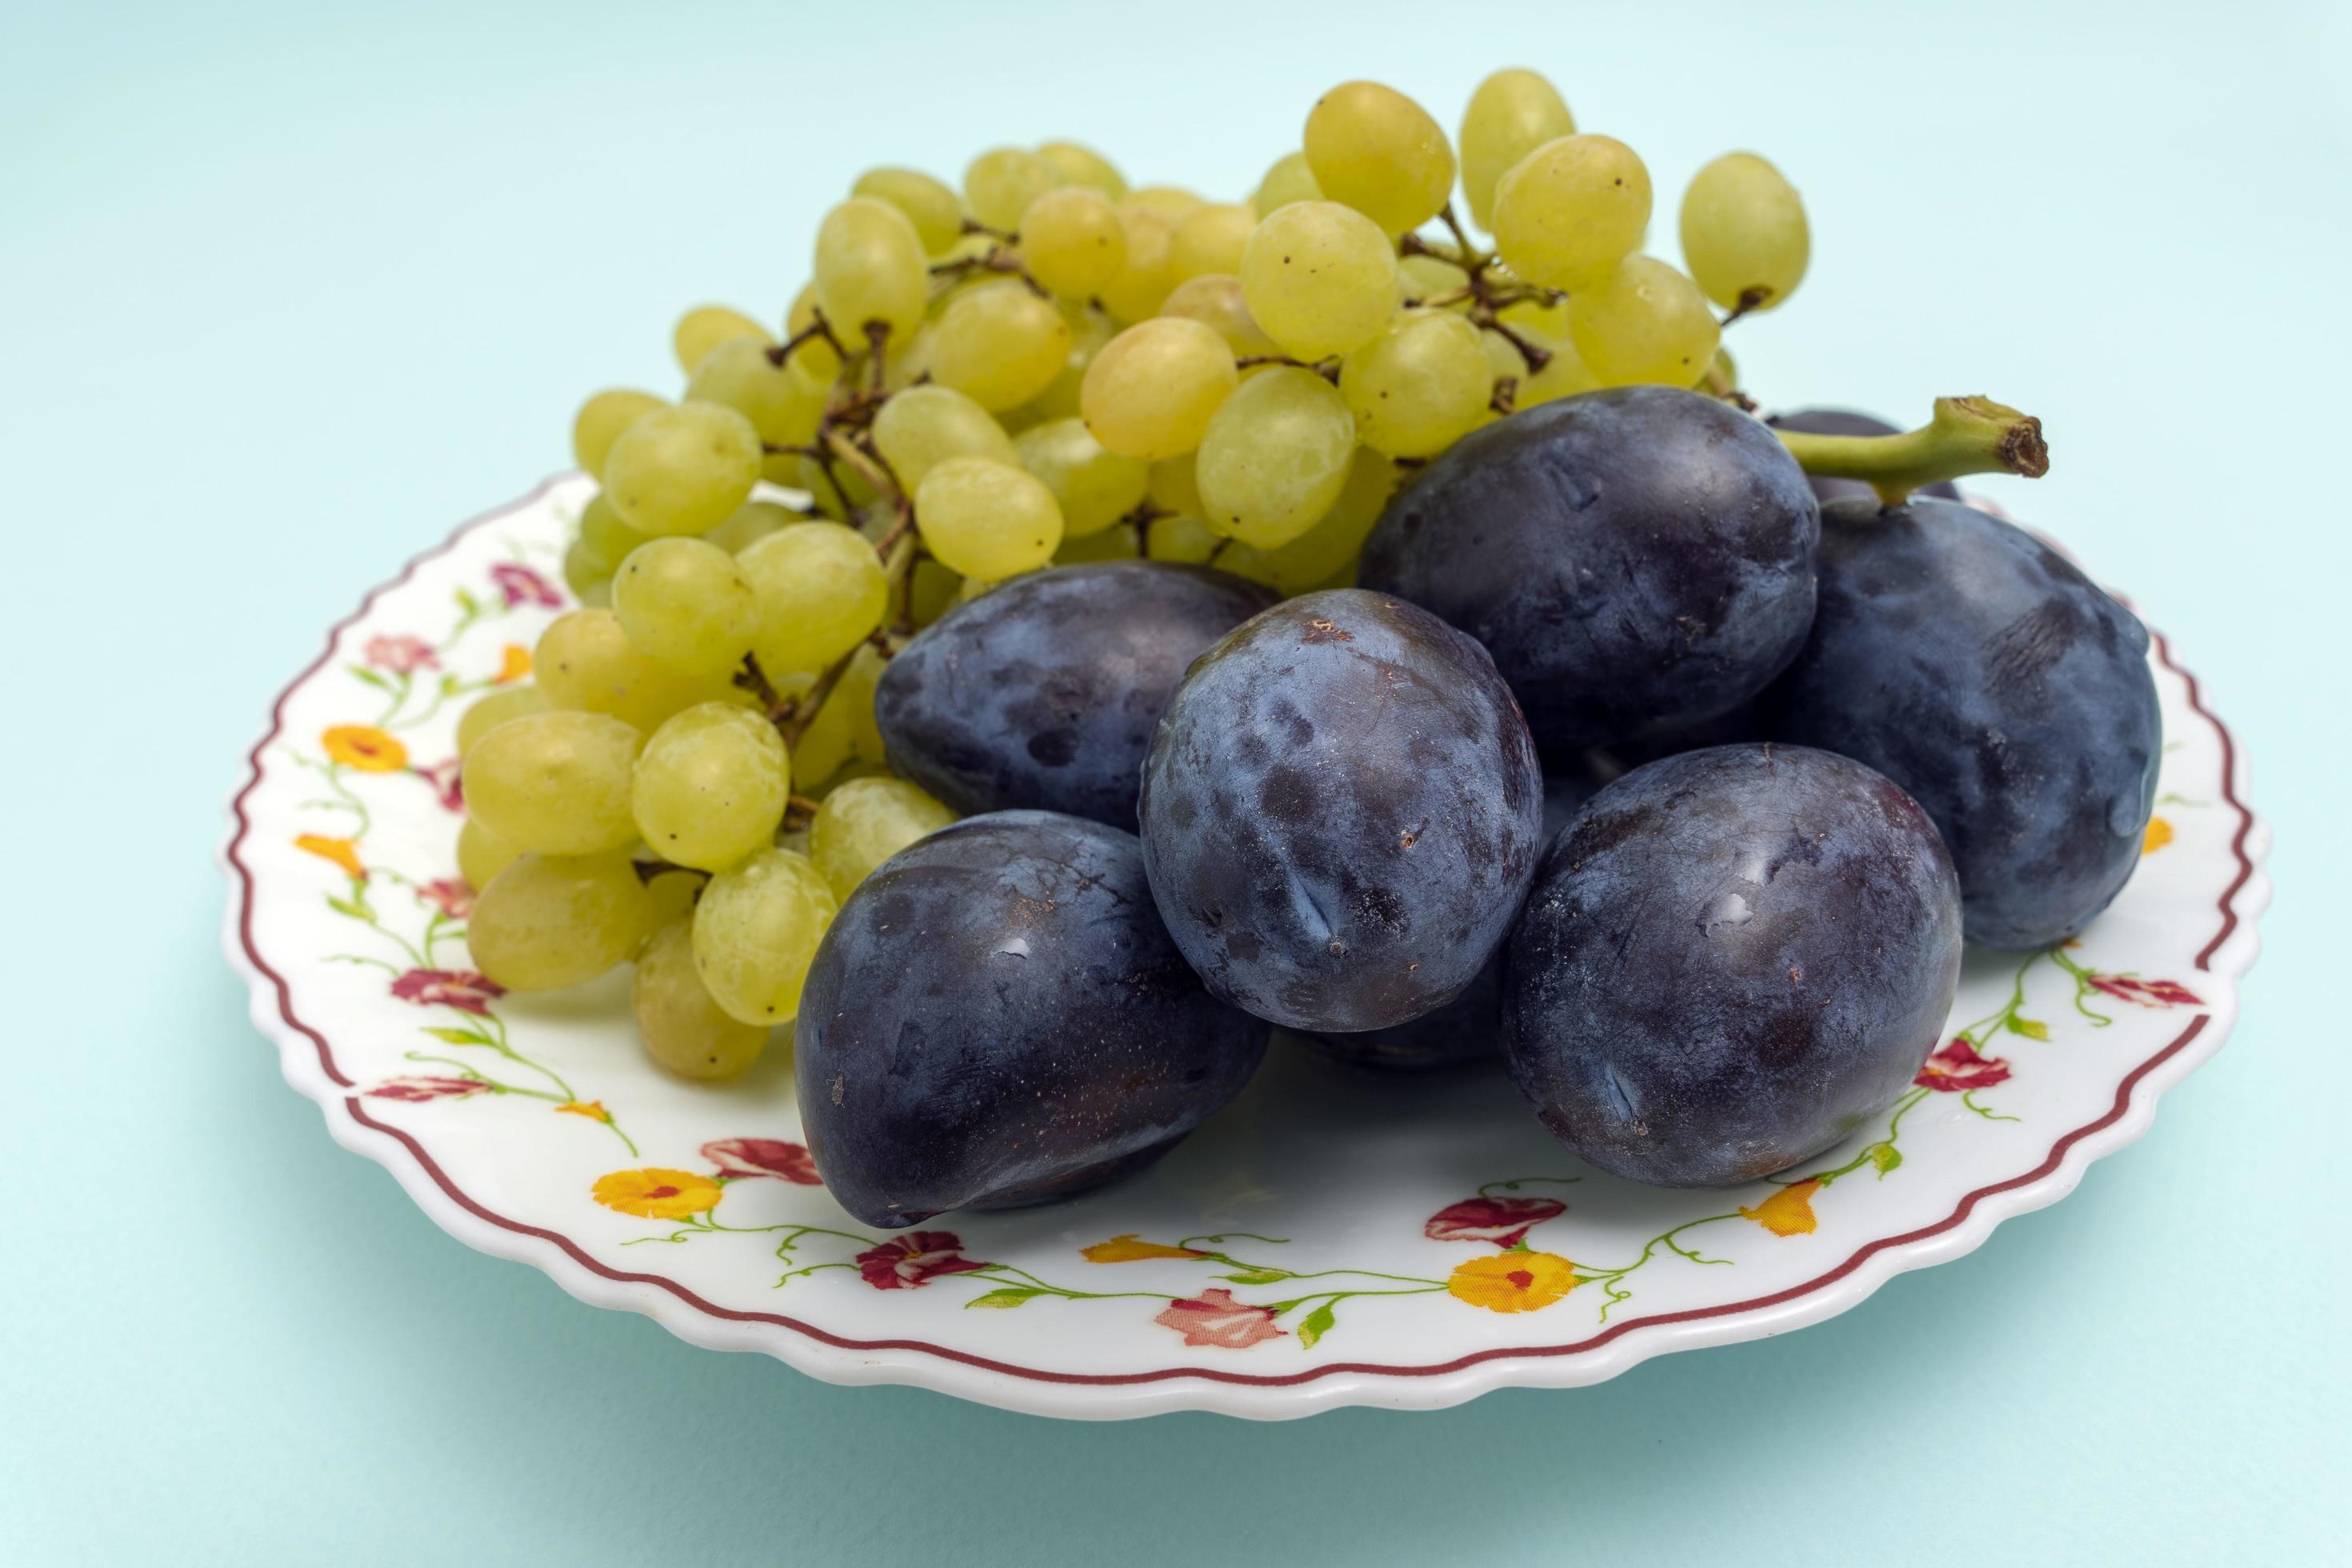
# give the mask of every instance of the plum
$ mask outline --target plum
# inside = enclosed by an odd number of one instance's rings
[[[1864,762],[1910,791],[1938,826],[1958,868],[1969,940],[1998,948],[2037,948],[2069,937],[2114,899],[2136,867],[2153,805],[2162,747],[2161,717],[2142,623],[2052,548],[2021,529],[1958,503],[1918,497],[1886,511],[1873,501],[1840,500],[1824,509],[1820,610],[1805,649],[1767,698],[1768,732],[1775,739],[1832,750]]]
[[[1136,837],[1105,825],[1063,814],[1016,810],[968,818],[932,834],[887,860],[843,903],[811,966],[795,1026],[799,1103],[810,1150],[835,1199],[862,1222],[891,1229],[952,1209],[1012,1207],[1083,1191],[1150,1163],[1232,1099],[1248,1081],[1266,1047],[1266,1026],[1211,996],[1181,956],[1154,910]]]
[[[1775,428],[1832,436],[1872,437],[1896,434],[1899,427],[1871,415],[1839,409],[1804,409],[1769,416],[1766,423]],[[1808,481],[1820,502],[1857,498],[1875,500],[1875,491],[1864,480],[1823,476],[1808,476]],[[1949,481],[1938,481],[1921,487],[1916,494],[1958,500],[1958,491]]]
[[[1347,1032],[1389,1027],[1438,1008],[1467,985],[1498,946],[1526,889],[1540,849],[1544,790],[1533,743],[1509,690],[1479,645],[1426,611],[1383,594],[1341,588],[1309,594],[1270,608],[1225,637],[1196,663],[1168,704],[1144,768],[1140,808],[1146,871],[1169,931],[1213,994],[1258,1016],[1299,1030]]]
[[[1589,1163],[1631,1179],[1670,1187],[1748,1182],[1826,1151],[1855,1131],[1905,1091],[1938,1040],[1955,993],[1961,952],[1958,879],[1927,814],[1895,783],[1852,759],[1806,748],[1757,742],[1686,752],[1633,770],[1597,794],[1548,853],[1506,953],[1502,1045],[1513,1076],[1548,1129]]]
[[[891,659],[875,692],[875,716],[892,771],[966,815],[1024,806],[1065,812],[1134,831],[1139,772],[1160,710],[1190,662],[1227,632],[1276,600],[1273,590],[1206,568],[1131,560],[1048,570],[1016,579],[944,616]]]
[[[1507,416],[1460,440],[1392,500],[1364,548],[1358,582],[1424,606],[1483,643],[1509,683],[1546,757],[1692,725],[1726,712],[1759,693],[1801,648],[1812,612],[1818,507],[1799,464],[1762,424],[1715,399],[1664,386],[1628,386],[1567,397]]]

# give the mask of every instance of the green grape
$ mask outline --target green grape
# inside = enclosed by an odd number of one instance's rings
[[[1351,573],[1361,548],[1393,495],[1412,472],[1370,447],[1357,447],[1339,495],[1319,521],[1297,538],[1264,554],[1264,568],[1271,584],[1287,594],[1297,594],[1331,584],[1336,575]]]
[[[1205,204],[1182,216],[1171,240],[1167,275],[1174,285],[1205,274],[1237,274],[1243,250],[1258,219],[1246,205]]]
[[[1441,126],[1412,100],[1381,84],[1358,80],[1338,86],[1318,100],[1307,117],[1303,142],[1305,155],[1323,196],[1363,213],[1387,236],[1419,228],[1444,206],[1454,184],[1456,163]]]
[[[1148,319],[1156,313],[1177,280],[1171,275],[1171,250],[1181,215],[1131,197],[1118,207],[1126,246],[1126,262],[1116,278],[1097,290],[1097,299],[1115,321],[1128,325]]]
[[[1208,273],[1187,279],[1170,293],[1159,311],[1161,316],[1188,318],[1204,322],[1223,337],[1236,357],[1279,357],[1281,349],[1249,315],[1240,278],[1232,274]]]
[[[954,300],[937,321],[930,344],[929,372],[936,384],[963,392],[986,410],[1009,410],[1044,393],[1064,366],[1071,341],[1070,327],[1055,304],[1016,281],[991,281]]]
[[[835,461],[829,472],[812,458],[796,458],[793,485],[809,494],[814,508],[836,522],[854,523],[878,497],[878,490],[855,468]]]
[[[720,702],[688,709],[670,719],[650,738],[636,763],[632,790],[632,813],[636,828],[652,851],[677,864],[711,871],[722,870],[772,842],[785,811],[790,785],[790,761],[773,725],[759,713]]]
[[[1056,566],[1093,563],[1138,558],[1142,554],[1139,532],[1133,524],[1121,523],[1082,537],[1066,537],[1050,563]]]
[[[551,710],[605,714],[620,720],[641,735],[649,733],[672,714],[697,702],[718,700],[730,689],[726,675],[689,674],[659,663],[636,648],[630,641],[615,612],[608,607],[588,607],[562,616],[543,631],[533,656],[534,677]]]
[[[673,332],[673,348],[680,368],[691,375],[707,353],[720,342],[738,337],[751,337],[765,346],[775,341],[760,322],[730,308],[708,304],[688,311],[677,322]]]
[[[1573,117],[1552,84],[1535,71],[1507,68],[1489,75],[1474,92],[1465,110],[1460,128],[1461,182],[1473,221],[1481,228],[1492,230],[1495,191],[1501,177],[1525,156],[1549,142],[1576,133]]]
[[[1630,256],[1600,286],[1578,292],[1570,300],[1570,334],[1580,359],[1603,386],[1654,384],[1692,387],[1706,372],[1718,347],[1719,325],[1696,283],[1670,265],[1649,256]]]
[[[1342,361],[1339,391],[1355,421],[1355,434],[1363,444],[1392,457],[1431,457],[1481,424],[1492,395],[1494,378],[1478,328],[1465,317],[1443,310],[1410,310],[1398,313],[1376,338],[1349,353]]]
[[[718,527],[703,536],[706,541],[731,553],[738,553],[758,540],[804,520],[799,513],[772,502],[754,500],[746,503]]]
[[[1569,331],[1569,306],[1566,295],[1555,295],[1549,299],[1522,299],[1504,307],[1496,313],[1501,321],[1528,331],[1546,343],[1566,338]]]
[[[574,418],[572,434],[572,453],[578,467],[593,477],[600,477],[609,451],[623,431],[643,415],[667,405],[665,400],[650,393],[626,388],[601,390],[583,403]]]
[[[762,668],[772,674],[826,668],[879,626],[887,607],[888,580],[871,543],[854,530],[836,522],[807,522],[779,531],[753,543],[736,559],[760,605],[761,629],[752,648]]]
[[[967,575],[997,579],[1045,565],[1061,541],[1065,526],[1053,493],[1042,481],[1017,467],[981,458],[950,458],[930,468],[914,496],[918,523],[925,544],[942,563]]]
[[[1313,371],[1280,366],[1251,379],[1227,398],[1210,423],[1198,454],[1196,477],[1211,526],[1263,551],[1276,548],[1303,535],[1336,501],[1345,483],[1356,441],[1355,422],[1339,391]]]
[[[590,500],[583,509],[577,525],[579,542],[586,546],[593,560],[601,564],[604,574],[609,575],[630,552],[655,537],[636,531],[625,522],[602,493]]]
[[[1198,518],[1204,517],[1207,510],[1197,485],[1197,452],[1189,452],[1150,464],[1148,479],[1147,498],[1155,508],[1164,512]]]
[[[1078,416],[1085,372],[1099,351],[1116,335],[1117,329],[1105,313],[1096,308],[1065,303],[1065,317],[1071,326],[1072,341],[1062,368],[1052,384],[1025,408],[1007,414],[1008,421],[1017,416],[1031,422]]]
[[[469,815],[459,830],[456,854],[461,876],[476,890],[486,888],[498,872],[520,854]]]
[[[1191,564],[1207,564],[1226,542],[1201,517],[1192,514],[1176,514],[1153,519],[1144,532],[1145,556],[1155,561]]]
[[[1233,539],[1223,543],[1210,563],[1216,569],[1269,587],[1276,586],[1272,553]]]
[[[466,938],[474,963],[485,976],[513,992],[562,989],[592,980],[629,958],[646,940],[651,903],[629,858],[618,854],[569,856],[526,853],[507,865],[479,892],[467,924]]]
[[[1021,254],[1029,273],[1052,293],[1066,300],[1085,300],[1114,283],[1124,270],[1127,260],[1127,234],[1110,198],[1090,185],[1072,184],[1048,191],[1033,201],[1021,221]]]
[[[1215,329],[1188,318],[1157,318],[1127,328],[1102,349],[1088,366],[1081,390],[1081,415],[1095,437],[1112,452],[1149,461],[1177,456],[1196,448],[1219,406],[1240,382],[1232,349]]]
[[[1800,195],[1771,163],[1753,153],[1737,153],[1721,155],[1700,170],[1685,191],[1680,215],[1681,244],[1692,277],[1707,298],[1727,308],[1769,310],[1784,301],[1804,277],[1810,256],[1809,226]]]
[[[1060,168],[1039,153],[1006,147],[983,152],[968,165],[963,177],[964,198],[980,223],[1007,232],[1016,230],[1029,205],[1046,191],[1066,183]]]
[[[484,734],[463,763],[463,784],[469,815],[503,843],[525,853],[566,856],[623,849],[638,837],[629,808],[630,780],[640,737],[634,728],[608,715],[577,711],[547,711],[514,718]]]
[[[613,581],[613,607],[632,646],[657,662],[688,673],[708,674],[734,669],[749,649],[759,626],[758,605],[731,552],[703,539],[669,538],[651,542],[630,554]]]
[[[947,251],[962,236],[963,203],[955,191],[929,174],[905,168],[885,167],[866,171],[856,181],[851,194],[883,200],[899,210],[912,224],[928,257],[937,257]]]
[[[611,570],[593,555],[583,541],[575,539],[566,547],[561,564],[561,574],[568,589],[583,605],[593,606],[610,603]]]
[[[819,227],[814,252],[815,302],[844,343],[854,350],[863,346],[869,326],[879,323],[894,335],[909,336],[922,321],[929,300],[929,278],[923,243],[913,224],[896,206],[873,197],[856,196],[832,208]]]
[[[1143,501],[1148,488],[1149,465],[1109,451],[1096,439],[1080,418],[1067,418],[1042,424],[1025,431],[1012,443],[1019,464],[1051,489],[1061,512],[1065,540],[1092,535],[1108,529]]]
[[[1378,333],[1400,300],[1396,258],[1391,241],[1370,219],[1350,207],[1330,201],[1300,201],[1284,206],[1257,225],[1244,250],[1240,271],[1248,311],[1267,334],[1296,358],[1312,362],[1353,349]]]
[[[669,924],[688,921],[707,878],[694,870],[674,869],[656,872],[646,882],[650,917],[649,937]],[[646,873],[640,870],[641,880]]]
[[[1083,145],[1066,140],[1044,142],[1036,149],[1038,155],[1056,169],[1064,184],[1091,187],[1116,203],[1127,195],[1127,184],[1118,169],[1106,158]]]
[[[461,762],[485,734],[509,720],[548,710],[545,697],[536,686],[528,683],[498,688],[476,700],[462,713],[457,729],[456,746]]]
[[[625,524],[647,535],[699,534],[719,524],[746,500],[761,470],[761,436],[750,420],[735,409],[712,403],[689,402],[649,411],[629,426],[610,449],[604,469],[604,494]]]
[[[827,795],[811,822],[809,858],[838,899],[844,900],[887,859],[924,837],[956,821],[956,813],[912,784],[890,777],[868,777],[845,783]]]
[[[632,981],[632,1013],[644,1050],[658,1066],[689,1079],[709,1080],[733,1077],[748,1069],[763,1054],[772,1035],[770,1027],[732,1019],[711,997],[696,969],[690,918],[659,925],[639,955]]]
[[[915,563],[910,574],[908,601],[911,624],[919,629],[933,624],[954,605],[962,577],[936,560],[926,556]]]
[[[746,1024],[773,1026],[794,1016],[809,966],[839,903],[829,886],[806,857],[772,847],[713,878],[698,902],[691,932],[696,969],[715,1003],[729,1016]]]
[[[1401,258],[1398,265],[1400,292],[1404,304],[1416,304],[1427,300],[1457,293],[1468,286],[1468,275],[1465,269],[1438,257],[1422,253]],[[1457,308],[1467,301],[1450,301]]]
[[[843,361],[839,353],[822,333],[803,341],[786,362],[813,384],[829,386],[838,374]],[[804,285],[793,300],[785,322],[787,337],[795,337],[816,324],[820,315],[814,282]]]
[[[1270,167],[1251,197],[1250,205],[1261,220],[1281,206],[1296,201],[1318,201],[1326,198],[1303,152],[1296,152],[1284,155]]]
[[[1597,389],[1601,384],[1582,360],[1571,337],[1544,342],[1551,356],[1542,369],[1529,375],[1521,361],[1513,406],[1517,409],[1530,408],[1540,404]]]
[[[952,457],[982,457],[1007,463],[1016,462],[1013,445],[993,416],[964,394],[943,385],[925,384],[892,395],[876,415],[871,429],[877,447],[901,485],[912,489],[937,463]]]
[[[1578,290],[1599,281],[1640,244],[1651,216],[1652,188],[1646,167],[1629,146],[1605,135],[1572,134],[1549,142],[1530,152],[1503,174],[1496,186],[1492,215],[1496,250],[1519,279],[1541,286]]]
[[[1123,199],[1122,207],[1133,206],[1160,211],[1177,218],[1205,204],[1203,198],[1190,190],[1168,185],[1151,185],[1134,189]]]
[[[707,353],[689,379],[685,393],[686,400],[730,406],[749,419],[763,443],[780,446],[806,445],[814,438],[829,390],[811,383],[794,369],[771,363],[768,342],[740,336],[717,344]]]
[[[885,752],[874,715],[874,693],[887,663],[884,656],[869,644],[856,650],[846,669],[819,708],[793,750],[792,763],[795,784],[804,794],[820,795],[846,768],[860,761],[881,764]],[[963,580],[957,575],[949,595],[950,606],[958,602]]]

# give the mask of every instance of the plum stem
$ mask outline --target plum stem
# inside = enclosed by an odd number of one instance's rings
[[[1858,479],[1869,483],[1885,506],[1894,507],[1921,486],[1982,473],[2008,473],[2037,479],[2048,471],[2049,453],[2039,419],[1982,397],[1968,396],[1936,399],[1930,423],[1916,430],[1886,436],[1829,436],[1779,428],[1774,431],[1807,473],[1820,477]]]

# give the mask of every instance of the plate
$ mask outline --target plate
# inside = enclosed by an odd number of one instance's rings
[[[582,1301],[643,1312],[699,1346],[765,1352],[829,1382],[909,1384],[1032,1414],[1106,1418],[1193,1408],[1275,1419],[1349,1405],[1441,1408],[1500,1386],[1591,1384],[1654,1354],[1783,1332],[1852,1308],[1895,1273],[1961,1257],[2003,1219],[2064,1196],[2092,1162],[2147,1131],[2158,1099],[2213,1052],[2231,1028],[2269,887],[2259,867],[2269,835],[2243,803],[2242,758],[2161,637],[2153,653],[2167,728],[2158,807],[2134,880],[2078,942],[2030,955],[1969,952],[1947,1038],[1908,1093],[1851,1143],[1779,1179],[1722,1193],[1647,1189],[1586,1169],[1544,1134],[1499,1069],[1402,1080],[1344,1068],[1279,1035],[1252,1088],[1149,1173],[1066,1204],[876,1234],[831,1203],[802,1145],[785,1041],[739,1083],[695,1086],[654,1068],[628,1034],[625,973],[560,996],[505,995],[470,971],[461,931],[469,892],[457,874],[456,716],[478,693],[526,677],[538,631],[566,605],[555,569],[567,527],[593,489],[573,474],[469,524],[368,598],[278,699],[232,807],[226,946],[291,1084],[317,1103],[337,1142],[385,1165],[432,1219],[472,1247],[537,1267]]]

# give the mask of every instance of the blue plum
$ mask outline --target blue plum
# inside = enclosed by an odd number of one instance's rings
[[[1898,427],[1872,415],[1841,409],[1804,409],[1768,416],[1766,423],[1773,427],[1822,435],[1865,437],[1896,434]],[[1851,499],[1877,500],[1872,487],[1864,480],[1810,475],[1807,479],[1820,502]],[[1950,482],[1941,481],[1921,487],[1916,495],[1958,500],[1959,492]]]
[[[1211,997],[1179,952],[1154,910],[1137,838],[1108,826],[1061,814],[1019,810],[966,818],[899,852],[852,892],[824,939],[808,976],[794,1029],[799,1102],[810,1149],[829,1190],[847,1211],[870,1226],[898,1228],[950,1210],[1013,1206],[1084,1191],[1156,1159],[1234,1097],[1248,1082],[1266,1047],[1266,1025]]]
[[[1351,1032],[1395,1026],[1440,1007],[1470,984],[1507,932],[1539,854],[1544,790],[1533,743],[1509,690],[1479,645],[1427,612],[1386,595],[1342,588],[1310,594],[1270,608],[1228,635],[1197,662],[1170,701],[1144,768],[1140,807],[1145,862],[1154,896],[1178,945],[1214,994],[1270,1021],[1313,1032]]]
[[[1937,1043],[1955,994],[1961,948],[1958,880],[1927,814],[1894,783],[1851,759],[1801,747],[1756,743],[1689,752],[1632,771],[1597,795],[1549,851],[1507,952],[1502,1005],[1504,1050],[1513,1076],[1548,1129],[1589,1163],[1630,1179],[1671,1187],[1748,1182],[1826,1151],[1859,1130],[1903,1092]]]
[[[1547,758],[1701,723],[1752,698],[1797,654],[1811,616],[1818,509],[1801,468],[1762,424],[1718,401],[1678,389],[1644,385],[1577,395],[1507,416],[1459,441],[1392,500],[1367,543],[1359,583],[1422,605],[1484,644],[1510,684]]]
[[[2000,948],[2039,948],[2072,935],[2115,898],[2136,868],[2153,806],[2162,745],[2161,717],[2141,622],[2052,548],[2017,527],[1956,502],[1916,497],[1897,510],[1849,500],[1824,508],[1820,610],[1806,648],[1767,698],[1768,732],[1776,739],[1833,750],[1868,763],[1908,789],[1939,826],[1959,871],[1969,941]]]
[[[1014,580],[948,614],[892,658],[876,690],[875,713],[892,770],[964,814],[1027,807],[1066,812],[1134,831],[1139,773],[1162,707],[1192,661],[1228,631],[1276,600],[1273,590],[1209,569],[1136,560],[1047,570]]]

